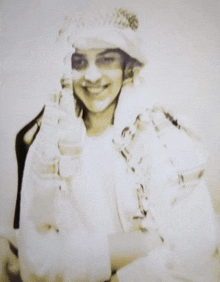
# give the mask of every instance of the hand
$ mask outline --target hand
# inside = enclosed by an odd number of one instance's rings
[[[109,235],[108,240],[109,238],[109,247],[111,262],[111,268],[114,272],[114,270],[118,270],[123,267],[131,263],[135,260],[139,258],[147,256],[149,252],[155,248],[162,246],[162,241],[159,235],[156,231],[152,231],[148,233],[121,233]]]
[[[19,274],[20,270],[18,257],[12,252],[9,241],[5,238],[0,236],[0,281],[8,282],[13,281],[21,281],[19,277]]]

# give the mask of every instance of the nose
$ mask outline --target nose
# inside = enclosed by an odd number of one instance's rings
[[[88,68],[87,68],[84,76],[85,80],[86,80],[93,83],[97,82],[100,78],[101,79],[102,74],[101,73],[100,71],[95,64],[91,64],[93,65],[88,66]]]

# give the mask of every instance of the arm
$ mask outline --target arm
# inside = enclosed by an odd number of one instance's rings
[[[149,166],[151,173],[149,182],[143,183],[143,195],[138,205],[146,212],[152,214],[153,222],[148,224],[148,215],[143,221],[144,227],[147,228],[153,224],[164,240],[163,246],[153,249],[144,257],[138,258],[128,265],[117,271],[117,275],[120,282],[143,281],[147,281],[156,282],[161,281],[165,282],[178,281],[191,281],[195,282],[208,281],[216,281],[214,270],[214,262],[212,256],[216,247],[216,235],[214,214],[210,196],[208,190],[202,177],[204,170],[205,159],[203,156],[203,151],[198,142],[194,140],[186,128],[182,128],[177,122],[173,123],[169,116],[159,108],[154,108],[152,111],[144,113],[146,117],[139,121],[144,124],[142,133],[147,135],[146,141],[148,146],[151,161]],[[145,171],[148,164],[148,161],[143,162],[134,168]],[[132,155],[129,154],[129,160],[131,164],[136,162],[131,159]],[[138,150],[136,150],[136,156],[138,160]],[[129,152],[129,142],[126,148]],[[138,136],[136,140],[138,145]],[[130,146],[130,150],[134,149]]]
[[[23,174],[25,162],[28,151],[29,148],[36,137],[37,134],[39,130],[42,116],[43,116],[44,108],[43,108],[39,114],[29,123],[23,128],[20,130],[16,137],[15,146],[17,161],[18,181],[17,196],[15,212],[14,219],[14,228],[17,229],[19,228],[20,205],[21,190]]]

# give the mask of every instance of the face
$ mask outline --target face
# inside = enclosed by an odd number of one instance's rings
[[[121,89],[123,81],[123,59],[120,53],[113,49],[79,49],[72,55],[72,75],[73,89],[74,93],[81,101],[84,105],[88,111],[95,113],[102,112],[106,110],[109,106],[115,103],[116,105],[116,99]]]

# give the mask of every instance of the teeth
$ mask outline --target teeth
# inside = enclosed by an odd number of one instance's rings
[[[101,86],[99,87],[87,87],[87,90],[92,93],[97,94],[103,91],[106,87]]]

